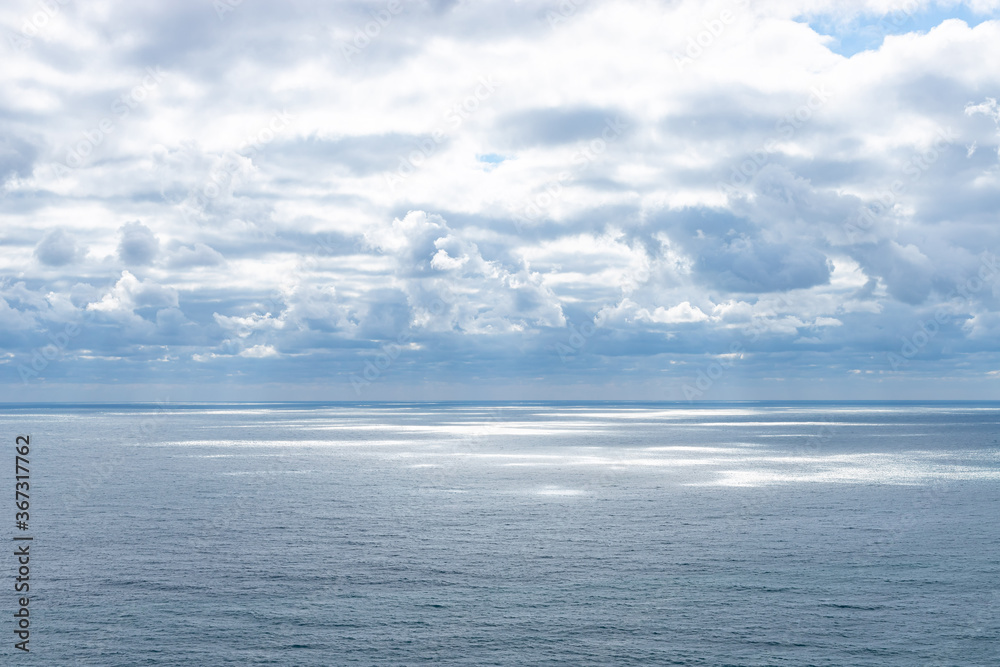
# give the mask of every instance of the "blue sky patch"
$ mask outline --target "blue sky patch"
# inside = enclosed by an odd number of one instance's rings
[[[917,12],[900,9],[886,14],[863,13],[846,21],[841,15],[823,15],[796,19],[807,24],[819,34],[833,37],[834,41],[827,45],[830,50],[846,57],[868,50],[875,50],[879,48],[887,35],[900,35],[914,32],[925,33],[949,19],[961,19],[972,28],[997,16],[996,11],[988,15],[974,13],[966,6],[961,5],[945,9],[935,5]]]

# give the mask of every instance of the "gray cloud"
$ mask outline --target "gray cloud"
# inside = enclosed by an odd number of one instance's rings
[[[128,265],[147,265],[153,262],[159,252],[159,241],[150,228],[138,221],[125,223],[119,230],[120,240],[118,247],[118,255],[122,262]]]
[[[77,245],[74,238],[61,229],[55,229],[46,233],[42,239],[35,247],[34,253],[40,262],[48,266],[56,267],[68,265],[78,260],[83,252]]]
[[[623,116],[621,111],[613,109],[584,108],[575,109],[555,108],[520,111],[504,116],[497,121],[497,133],[501,141],[515,148],[558,145],[585,139],[599,138],[611,122]]]
[[[31,174],[39,152],[33,144],[9,131],[0,132],[0,185],[12,177],[25,177]]]
[[[224,257],[214,249],[202,243],[197,243],[193,245],[181,245],[174,250],[168,261],[169,266],[179,269],[195,267],[217,266],[225,263]]]
[[[904,303],[918,305],[924,302],[930,294],[934,279],[935,269],[934,263],[914,245],[903,246],[895,242],[883,241],[876,245],[862,246],[855,249],[854,256],[860,260],[867,273],[882,278],[890,294]]]
[[[739,292],[762,292],[809,288],[828,283],[831,271],[831,267],[824,254],[814,248],[781,243],[769,243],[738,236],[703,244],[696,261],[696,269],[704,279],[721,288]]]
[[[748,219],[736,216],[726,211],[716,211],[708,209],[692,209],[668,214],[662,220],[671,240],[683,248],[691,257],[693,271],[708,284],[719,289],[737,292],[767,292],[809,288],[828,283],[831,272],[831,265],[823,251],[815,246],[811,237],[780,239],[781,226],[773,223],[766,227],[760,227]]]
[[[354,174],[367,175],[396,168],[402,157],[423,146],[432,146],[436,152],[441,147],[428,135],[411,135],[395,133],[377,135],[351,136],[334,139],[306,138],[282,144],[269,151],[269,159],[299,169],[308,165],[320,173],[334,171],[341,167]]]

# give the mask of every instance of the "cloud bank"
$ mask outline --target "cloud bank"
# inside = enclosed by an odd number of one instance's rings
[[[6,2],[0,138],[0,400],[68,400],[172,397],[200,399],[568,398],[678,400],[738,398],[999,398],[1000,212],[1000,3],[769,0],[765,2],[431,1],[254,4],[187,0],[157,5]]]

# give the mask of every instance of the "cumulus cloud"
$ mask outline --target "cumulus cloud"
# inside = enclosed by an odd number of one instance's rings
[[[867,273],[878,276],[883,280],[890,294],[904,303],[915,305],[923,303],[930,294],[934,282],[935,267],[932,261],[916,246],[912,244],[902,245],[894,241],[885,241],[876,245],[859,247],[855,251],[855,257],[859,257]]]
[[[407,297],[413,325],[438,331],[451,330],[480,334],[520,332],[537,327],[558,327],[566,324],[562,308],[552,291],[543,284],[541,277],[524,266],[509,266],[498,260],[488,260],[482,254],[478,246],[460,231],[451,229],[441,216],[420,211],[411,211],[405,217],[367,233],[368,242],[375,248],[393,258],[398,287]]]
[[[156,258],[159,248],[159,241],[151,229],[138,221],[125,223],[119,230],[120,238],[117,251],[121,261],[128,265],[148,265]]]
[[[49,230],[35,248],[34,254],[42,264],[54,267],[64,266],[78,260],[84,252],[78,246],[74,238],[61,229]]]
[[[11,307],[11,306],[4,298],[0,297],[0,329],[9,331],[30,329],[36,324],[35,320],[30,314]]]
[[[168,264],[171,268],[182,269],[194,267],[210,267],[225,264],[225,258],[217,251],[203,243],[196,243],[192,245],[179,245],[169,257]]]
[[[285,325],[284,320],[276,318],[269,313],[263,314],[254,313],[246,317],[240,317],[224,316],[214,312],[213,317],[220,327],[228,331],[236,332],[240,337],[245,337],[256,331],[282,329]]]
[[[147,307],[162,308],[177,307],[179,302],[178,293],[172,288],[159,285],[150,281],[141,281],[128,271],[123,271],[120,278],[111,289],[103,296],[101,300],[87,305],[87,310],[105,313],[132,313],[134,309]]]
[[[698,308],[685,301],[675,306],[668,308],[659,307],[650,315],[650,319],[655,322],[668,323],[685,323],[700,322],[710,319],[707,315]]]
[[[645,323],[660,324],[681,324],[705,322],[711,318],[707,315],[697,306],[692,306],[687,300],[674,306],[666,308],[659,306],[652,310],[642,307],[630,298],[626,297],[613,307],[605,307],[596,315],[595,320],[599,326],[630,325]]]
[[[984,102],[977,104],[968,104],[965,108],[965,114],[970,115],[981,114],[991,118],[998,123],[1000,123],[1000,109],[995,98],[987,98]]]
[[[278,352],[273,346],[267,345],[256,345],[240,352],[239,356],[247,358],[260,359],[274,357],[278,356]]]

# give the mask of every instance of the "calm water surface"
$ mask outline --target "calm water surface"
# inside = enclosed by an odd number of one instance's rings
[[[453,404],[272,404],[234,405],[0,406],[4,437],[32,435],[32,654],[14,652],[10,622],[14,593],[5,585],[3,664],[80,665],[1000,665],[1000,404],[582,404],[540,403],[485,405]]]

